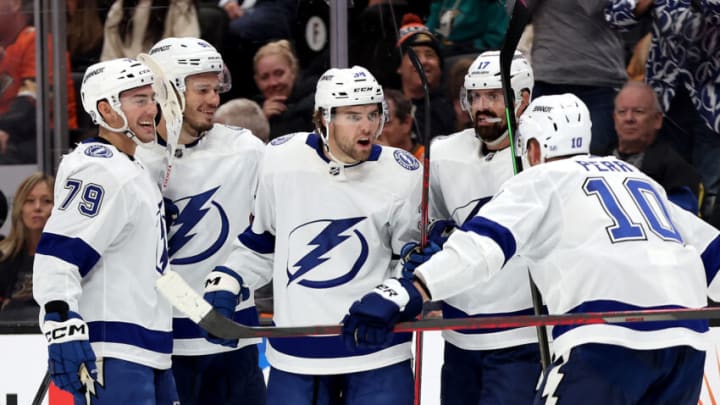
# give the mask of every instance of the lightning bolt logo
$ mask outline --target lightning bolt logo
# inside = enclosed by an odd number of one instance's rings
[[[227,215],[220,205],[216,202],[211,200],[219,188],[219,186],[197,195],[184,198],[176,202],[188,200],[181,212],[176,204],[166,200],[167,210],[172,217],[171,226],[174,231],[168,242],[169,255],[173,258],[171,263],[179,265],[195,263],[205,259],[219,250],[227,239],[229,232],[229,221]],[[196,226],[207,214],[211,210],[210,206],[215,207],[220,215],[221,223],[220,233],[211,246],[200,253],[192,256],[179,258],[174,256],[197,235],[193,230]]]
[[[368,251],[368,244],[364,237],[359,231],[355,230],[349,235],[344,233],[349,229],[367,217],[357,217],[337,220],[320,220],[301,225],[293,230],[294,231],[304,226],[320,222],[329,222],[316,237],[315,237],[307,244],[316,247],[292,265],[298,270],[292,273],[287,269],[288,285],[307,274],[308,272],[317,267],[331,258],[328,254],[331,250],[344,242],[354,234],[360,242],[361,246],[361,252],[349,272],[338,277],[330,280],[315,281],[304,279],[298,282],[299,285],[311,288],[328,288],[343,284],[355,277],[366,260]]]

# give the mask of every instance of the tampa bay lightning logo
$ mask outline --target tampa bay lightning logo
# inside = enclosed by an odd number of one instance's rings
[[[295,134],[293,133],[294,134],[289,134],[281,136],[272,140],[270,144],[274,146],[280,145],[290,140]]]
[[[109,158],[113,156],[113,152],[107,147],[103,145],[95,144],[91,145],[84,150],[84,153],[88,156],[92,157],[105,158]]]
[[[393,153],[395,160],[404,168],[411,171],[416,170],[420,167],[420,163],[418,161],[413,155],[408,152],[404,150],[395,150]]]
[[[351,229],[367,217],[356,217],[344,219],[322,219],[303,224],[292,230],[289,236],[289,240],[291,247],[287,265],[288,285],[295,283],[304,287],[321,289],[334,287],[347,283],[355,277],[368,259],[368,243],[364,235],[357,229]]]
[[[202,261],[216,253],[223,245],[229,236],[229,219],[223,207],[211,198],[219,190],[219,186],[199,194],[179,199],[175,201],[165,200],[166,210],[170,227],[170,238],[168,242],[168,248],[171,259],[171,264],[182,265],[197,263]],[[199,246],[197,243],[188,245],[195,237],[208,242]],[[205,233],[210,232],[212,230],[212,235],[204,234],[198,235],[198,232]],[[201,221],[206,222],[202,226],[195,228]]]

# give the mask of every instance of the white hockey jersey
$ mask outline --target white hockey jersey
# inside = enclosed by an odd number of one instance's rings
[[[237,248],[231,253],[227,266],[240,273],[251,288],[257,288],[272,278],[274,287],[274,323],[279,326],[295,326],[339,323],[353,302],[387,278],[401,274],[396,258],[404,244],[419,237],[419,208],[421,196],[422,170],[420,163],[409,153],[398,149],[374,145],[369,160],[334,170],[322,152],[323,144],[317,133],[298,133],[276,138],[268,147],[262,162],[252,226],[240,236]],[[397,363],[411,358],[410,334],[396,334],[392,344],[387,349],[352,352],[345,347],[341,336],[330,336],[270,339],[267,349],[267,358],[273,367],[293,373],[324,375],[364,371]]]
[[[159,189],[142,165],[102,139],[95,138],[81,144],[63,159],[58,170],[54,193],[56,202],[43,233],[35,255],[33,283],[34,298],[43,307],[48,301],[61,300],[67,302],[71,310],[78,312],[89,326],[89,338],[96,356],[121,359],[159,369],[170,369],[172,348],[172,306],[155,290],[155,282],[165,270],[168,259],[166,245],[163,201]]]
[[[430,217],[434,219],[452,219],[460,226],[475,215],[481,207],[491,199],[505,181],[514,175],[510,148],[483,154],[481,141],[476,137],[474,129],[467,129],[449,136],[435,138],[431,146],[430,179]],[[483,286],[483,295],[471,290],[448,298],[443,303],[443,318],[455,318],[473,316],[533,315],[527,263],[521,257],[515,257],[506,263],[506,269],[514,269],[499,274]],[[468,350],[486,350],[509,347],[537,342],[537,334],[534,327],[518,328],[481,329],[470,331],[442,331],[443,337],[455,346]]]
[[[189,145],[179,145],[167,189],[163,192],[169,219],[168,245],[171,268],[178,273],[201,294],[206,276],[214,267],[223,263],[231,251],[234,239],[248,226],[257,179],[257,170],[265,145],[247,129],[216,124],[201,140]],[[201,355],[229,351],[233,348],[212,343],[203,338],[200,327],[176,309],[173,321],[174,355]],[[166,151],[163,143],[151,143],[138,148],[136,155],[149,169],[154,179],[161,183],[166,167]],[[246,325],[258,325],[258,317],[252,296],[249,300],[241,302],[236,309],[233,320]],[[260,339],[244,339],[239,341],[238,348],[258,343]]]
[[[515,253],[528,260],[533,275],[551,314],[667,308],[700,308],[705,306],[709,282],[714,280],[720,263],[718,231],[698,218],[668,201],[662,187],[631,165],[611,157],[575,157],[536,166],[507,181],[491,202],[481,208],[478,214],[463,226],[464,231],[452,234],[443,249],[415,272],[425,281],[434,298],[446,298],[468,288],[476,294],[483,294],[489,279],[509,269],[502,266]],[[654,349],[686,344],[704,351],[708,321],[688,320],[662,322],[557,326],[552,329],[554,351],[560,354],[567,353],[572,347],[590,342],[618,345],[635,349]]]

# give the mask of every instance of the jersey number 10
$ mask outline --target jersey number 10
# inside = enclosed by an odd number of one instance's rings
[[[593,195],[597,196],[605,211],[612,220],[614,225],[607,227],[608,234],[612,242],[621,242],[637,240],[647,240],[646,227],[663,240],[683,243],[682,237],[668,215],[667,207],[663,203],[661,197],[651,184],[644,180],[635,178],[628,178],[623,182],[624,188],[619,191],[628,193],[634,203],[643,216],[644,224],[632,220],[625,209],[619,201],[614,191],[604,178],[588,178],[582,187],[587,195]]]

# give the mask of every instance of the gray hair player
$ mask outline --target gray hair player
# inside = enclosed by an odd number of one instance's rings
[[[449,237],[442,250],[416,269],[414,282],[400,285],[393,279],[366,296],[351,308],[349,318],[355,329],[345,330],[347,337],[363,326],[379,334],[392,329],[397,312],[420,298],[445,299],[469,289],[484,295],[491,280],[506,271],[518,271],[504,266],[514,256],[525,257],[551,314],[670,308],[700,308],[706,306],[708,290],[717,299],[720,241],[718,230],[669,201],[662,187],[632,165],[612,157],[590,157],[591,124],[587,107],[573,94],[537,97],[519,121],[519,142],[529,169],[507,181],[499,192],[475,216]],[[695,404],[698,400],[703,377],[707,320],[675,320],[666,322],[556,326],[553,330],[555,360],[545,375],[533,403],[537,404],[621,404],[654,403]],[[357,336],[360,343],[377,344],[372,333]]]
[[[168,214],[168,250],[173,270],[198,291],[202,291],[208,271],[226,260],[236,236],[249,225],[258,165],[265,145],[246,129],[214,123],[213,119],[220,101],[220,93],[228,89],[222,57],[215,48],[201,38],[164,38],[149,50],[150,66],[158,70],[157,74],[170,84],[170,92],[179,95],[182,121],[179,129],[178,144],[172,160],[172,171],[163,193]],[[177,310],[173,320],[174,343],[173,350],[173,368],[181,403],[194,404],[236,404],[259,405],[265,403],[265,382],[258,363],[257,338],[230,341],[208,337],[201,328]],[[168,117],[164,116],[158,129],[159,141],[139,150],[138,156],[150,169],[159,183],[162,179],[167,165],[164,143],[172,142],[174,125],[164,125]],[[241,304],[231,306],[225,315],[245,324],[258,325],[258,318],[253,299],[249,299]]]
[[[34,298],[43,307],[41,328],[49,343],[49,370],[53,383],[74,395],[76,403],[100,404],[141,403],[173,404],[178,399],[171,370],[172,326],[172,307],[155,289],[155,282],[166,269],[167,261],[163,200],[156,184],[145,169],[134,157],[137,145],[152,141],[155,136],[154,118],[158,111],[153,88],[154,77],[148,66],[132,59],[115,59],[90,66],[85,73],[81,89],[83,107],[99,127],[98,136],[84,141],[63,158],[58,169],[55,193],[56,204],[45,227],[35,255],[33,286]]]
[[[245,292],[262,286],[272,279],[274,290],[274,323],[280,327],[339,322],[350,304],[363,292],[390,276],[400,274],[396,258],[403,244],[417,238],[422,178],[421,164],[406,151],[372,143],[381,131],[384,119],[382,88],[366,68],[356,66],[347,69],[329,69],[318,81],[315,97],[316,133],[296,133],[273,139],[268,145],[260,171],[252,225],[239,236],[237,246],[223,266],[217,267],[208,277],[205,297],[218,310],[245,297]],[[403,334],[388,343],[388,348],[356,352],[346,347],[340,336],[327,336],[269,339],[267,357],[271,367],[268,385],[268,404],[312,405],[317,403],[392,404],[409,405],[413,403],[413,379],[411,365],[411,334]]]

